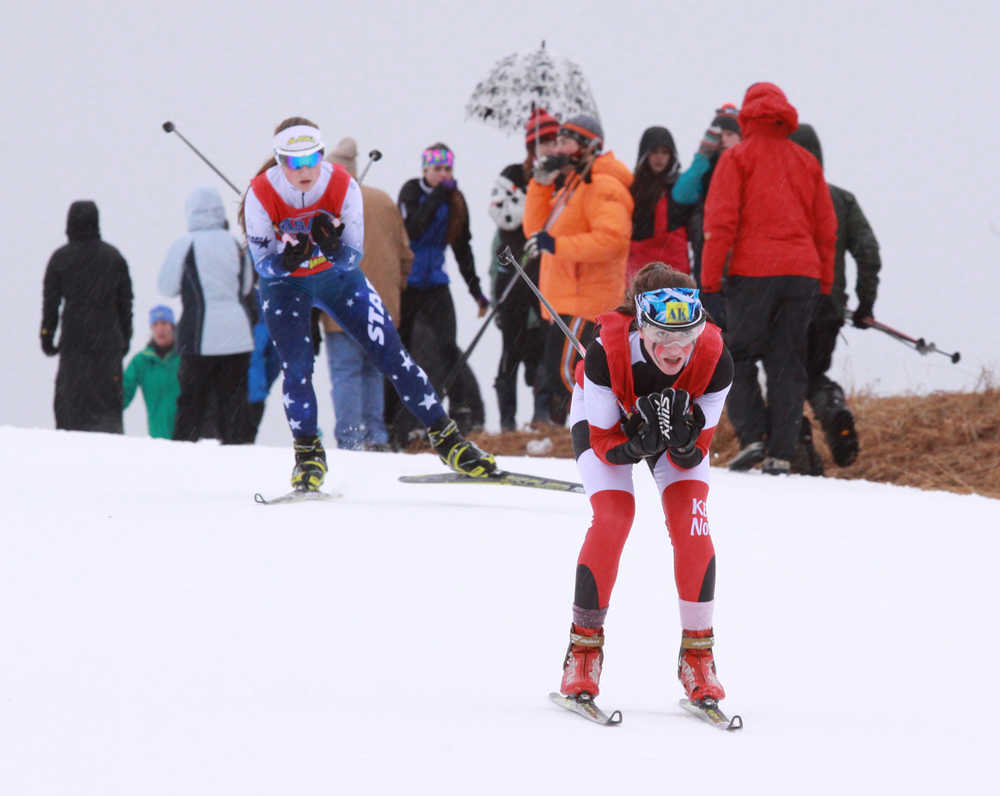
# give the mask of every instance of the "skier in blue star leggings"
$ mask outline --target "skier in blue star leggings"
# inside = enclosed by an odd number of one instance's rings
[[[264,318],[279,355],[284,378],[283,403],[294,440],[295,462],[291,482],[295,489],[318,490],[327,470],[325,453],[317,433],[317,406],[312,381],[314,353],[309,316],[314,305],[329,314],[361,345],[384,375],[390,378],[403,403],[427,428],[432,447],[445,464],[457,472],[481,478],[496,470],[495,458],[464,438],[446,412],[422,369],[413,361],[404,347],[379,295],[360,270],[363,235],[362,194],[357,183],[342,166],[323,161],[324,147],[318,127],[307,119],[292,116],[277,127],[273,140],[273,156],[258,172],[244,198],[240,217],[257,273]]]

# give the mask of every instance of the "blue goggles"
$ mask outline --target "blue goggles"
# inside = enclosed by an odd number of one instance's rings
[[[277,154],[276,159],[282,165],[290,169],[295,170],[313,167],[320,163],[323,157],[323,150],[318,150],[309,154],[301,155]]]
[[[649,326],[672,332],[688,331],[704,325],[706,316],[699,297],[699,290],[692,288],[663,288],[636,294],[635,299],[637,317],[640,327]]]

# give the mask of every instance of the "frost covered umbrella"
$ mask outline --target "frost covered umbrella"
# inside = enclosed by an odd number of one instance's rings
[[[466,118],[475,118],[508,133],[522,131],[534,108],[542,108],[560,120],[581,113],[587,113],[600,118],[588,83],[580,67],[567,58],[554,56],[547,50],[543,41],[537,50],[527,53],[513,53],[497,62],[487,77],[477,84],[466,106]]]

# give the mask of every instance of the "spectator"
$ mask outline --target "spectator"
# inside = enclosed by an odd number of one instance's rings
[[[554,152],[559,122],[543,109],[536,108],[525,125],[526,156],[524,161],[508,165],[499,175],[491,195],[490,214],[498,228],[493,247],[496,266],[493,290],[494,301],[498,301],[513,278],[515,284],[497,309],[497,321],[502,334],[502,351],[494,386],[498,397],[501,431],[517,430],[517,367],[523,362],[526,384],[537,388],[537,375],[543,352],[545,335],[542,325],[538,299],[515,270],[500,262],[497,255],[508,246],[514,257],[522,261],[526,239],[522,225],[526,192],[535,161]],[[522,265],[534,284],[538,283],[540,258],[534,257]],[[532,422],[548,422],[549,415],[546,403],[536,401]],[[542,394],[535,389],[536,398]]]
[[[384,418],[385,388],[382,374],[365,350],[328,315],[324,313],[322,319],[326,337],[335,419],[335,437],[339,448],[354,450],[389,450],[389,439]],[[381,298],[387,315],[392,318],[400,317],[400,298],[414,258],[400,212],[389,195],[377,188],[362,185],[364,233],[364,254],[359,266]],[[329,162],[342,164],[353,178],[357,178],[357,146],[354,138],[346,137],[325,157]]]
[[[151,438],[172,439],[180,390],[178,378],[180,359],[175,346],[175,326],[173,310],[165,305],[157,305],[150,310],[151,338],[146,347],[132,358],[124,373],[124,406],[129,407],[138,389],[141,389],[147,413],[148,430]]]
[[[724,292],[728,324],[727,342],[736,368],[727,409],[742,448],[729,465],[732,470],[746,470],[762,462],[762,471],[773,474],[787,473],[798,442],[806,387],[806,334],[817,295],[831,293],[837,220],[818,161],[787,138],[797,126],[797,113],[780,88],[770,83],[755,83],[747,90],[739,121],[746,140],[723,153],[715,172],[705,207],[705,242],[702,277],[704,294]],[[767,405],[762,397],[757,375],[757,361],[762,359],[767,379]],[[723,270],[728,260],[728,276],[723,286]]]
[[[705,133],[690,167],[679,176],[671,191],[672,198],[679,204],[691,207],[687,229],[692,255],[692,274],[701,285],[701,267],[704,242],[704,215],[705,201],[713,175],[721,154],[742,141],[739,120],[739,111],[734,104],[727,103],[716,110],[715,116]],[[706,308],[725,331],[724,307],[710,293],[703,296]]]
[[[296,490],[314,491],[320,488],[327,472],[326,454],[318,434],[316,398],[312,382],[314,349],[310,331],[310,308],[317,306],[330,313],[362,346],[399,393],[405,405],[425,424],[433,449],[447,466],[467,476],[484,477],[496,470],[495,458],[464,438],[455,421],[448,417],[423,371],[402,346],[393,320],[385,312],[384,304],[358,266],[363,254],[363,211],[360,187],[341,165],[323,161],[324,145],[318,127],[304,117],[290,117],[278,124],[272,139],[273,155],[252,179],[239,214],[260,279],[263,314],[282,361],[285,411],[294,440],[295,460],[291,481]]]
[[[691,214],[691,205],[679,205],[670,194],[679,176],[679,162],[673,136],[667,128],[656,126],[646,129],[641,138],[631,191],[635,204],[633,215],[632,237],[625,281],[630,282],[642,267],[651,262],[663,262],[684,273],[690,272],[686,225]]]
[[[844,323],[847,300],[845,252],[850,252],[856,267],[856,291],[858,304],[852,315],[854,327],[865,329],[873,316],[873,306],[876,299],[881,265],[878,241],[855,196],[845,189],[828,183],[837,223],[833,286],[830,296],[821,296],[809,327],[807,363],[808,379],[807,398],[822,428],[834,461],[839,466],[848,466],[856,460],[859,447],[853,416],[848,407],[842,387],[827,376],[839,332]],[[820,141],[813,126],[801,123],[790,138],[815,156],[822,169],[823,161]]]
[[[54,252],[50,259],[44,276],[42,321],[40,334],[42,351],[49,356],[59,355],[54,401],[56,429],[123,433],[122,359],[128,351],[132,334],[132,288],[127,263],[118,250],[100,239],[98,207],[93,201],[74,201],[68,210],[66,232],[69,242]],[[62,303],[62,329],[59,345],[54,344],[59,320]]]
[[[632,223],[631,171],[610,152],[602,154],[603,130],[596,118],[582,113],[563,122],[558,134],[556,153],[537,162],[528,188],[523,225],[528,240],[524,251],[530,256],[541,254],[539,289],[584,347],[592,340],[595,316],[620,304],[625,292],[625,273]],[[555,323],[550,323],[546,336],[541,378],[552,422],[563,426],[567,415],[578,353]],[[551,320],[548,310],[543,307],[543,318]],[[548,221],[559,206],[558,218]]]
[[[683,634],[677,671],[689,700],[722,699],[725,691],[717,678],[712,650],[715,576],[715,555],[706,508],[710,481],[709,448],[732,380],[733,364],[717,326],[708,322],[692,278],[660,263],[651,263],[639,272],[622,307],[599,316],[600,334],[590,346],[575,385],[571,411],[574,451],[582,480],[594,513],[577,561],[569,649],[564,662],[561,692],[567,696],[597,695],[603,659],[604,625],[617,575],[620,556],[637,510],[632,477],[635,464],[645,463],[651,472],[674,551],[674,571]]]
[[[402,297],[400,337],[437,389],[444,391],[446,379],[454,379],[448,391],[450,411],[463,433],[480,429],[484,422],[484,408],[478,385],[466,362],[459,368],[462,353],[458,346],[455,310],[449,286],[450,279],[445,270],[445,251],[450,246],[472,297],[477,302],[479,317],[489,310],[489,300],[483,295],[475,268],[467,203],[454,178],[454,154],[445,144],[436,142],[423,151],[421,160],[422,176],[408,181],[401,187],[398,202],[414,254],[414,261]],[[396,434],[404,444],[413,418],[396,409],[393,420]]]
[[[181,296],[182,313],[177,330],[177,346],[181,359],[179,371],[180,392],[173,436],[175,440],[198,441],[208,402],[215,400],[218,436],[224,445],[247,442],[248,372],[253,344],[250,319],[243,302],[253,288],[251,263],[242,247],[228,231],[222,199],[214,188],[200,188],[193,191],[185,204],[189,232],[175,241],[169,249],[159,275],[159,290],[164,296]]]

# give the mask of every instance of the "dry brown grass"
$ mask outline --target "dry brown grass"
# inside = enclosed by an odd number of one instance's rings
[[[1000,390],[985,372],[977,389],[971,393],[934,393],[922,396],[877,397],[867,393],[853,394],[849,399],[858,430],[861,452],[855,464],[845,468],[834,466],[817,423],[814,427],[816,446],[823,459],[828,477],[865,480],[1000,498]],[[572,448],[568,428],[549,427],[540,432],[512,432],[501,434],[474,434],[470,437],[484,448],[499,455],[527,455],[527,442],[547,437],[553,441],[553,449],[548,456],[572,458]],[[713,464],[722,464],[737,452],[738,447],[730,424],[725,416],[715,436],[712,450]],[[425,443],[410,450],[427,450]]]

